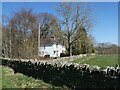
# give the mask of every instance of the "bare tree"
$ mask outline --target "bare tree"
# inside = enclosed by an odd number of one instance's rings
[[[11,37],[12,36],[11,38],[12,42],[11,40],[12,46],[12,57],[27,58],[33,58],[31,57],[37,54],[37,38],[38,28],[37,17],[32,11],[32,9],[22,9],[20,10],[16,12],[15,12],[13,16],[9,22],[10,27],[11,26],[9,29],[9,31],[11,27]],[[24,52],[26,53],[23,53]]]
[[[12,17],[8,19],[9,18],[4,17],[3,23],[4,21],[3,28],[3,43],[2,41],[3,46],[2,50],[5,57],[9,57],[10,55],[14,58],[36,58],[37,56],[38,47],[37,49],[38,42],[38,23],[40,23],[42,32],[40,33],[43,34],[39,36],[43,36],[41,37],[47,36],[51,34],[55,35],[58,30],[57,28],[58,28],[57,18],[54,15],[46,13],[40,13],[37,15],[35,15],[32,11],[32,9],[23,8],[18,11],[14,12]]]
[[[91,23],[92,25],[90,18],[90,10],[87,8],[88,9],[84,8],[84,7],[83,3],[76,3],[74,7],[72,3],[60,3],[59,7],[57,8],[57,12],[58,12],[60,16],[59,15],[60,23],[60,27],[62,31],[63,38],[67,40],[67,44],[69,56],[70,55],[72,54],[71,49],[72,44],[77,40],[83,35],[81,32],[81,30],[85,30],[87,33],[87,29],[88,31],[91,27]]]
[[[9,18],[8,17],[3,15],[2,18],[2,26],[1,27],[2,33],[1,37],[2,35],[2,44],[1,42],[2,46],[2,56],[5,57],[10,57],[10,52],[9,54],[10,48],[10,41],[9,43],[10,39],[10,31],[8,30],[9,26],[8,24],[9,20]]]
[[[41,26],[41,38],[45,38],[49,36],[50,35],[55,35],[57,37],[58,34],[57,34],[59,30],[59,27],[57,26],[59,26],[57,18],[52,14],[44,12],[40,13],[38,15],[39,22]]]

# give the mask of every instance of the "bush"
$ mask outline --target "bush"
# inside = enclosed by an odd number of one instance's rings
[[[70,55],[67,53],[62,53],[61,52],[60,57],[66,57]]]
[[[95,53],[95,49],[94,50],[93,48],[92,53]]]
[[[65,57],[65,53],[60,53],[60,57]]]
[[[44,57],[45,59],[50,58],[50,55],[45,55]]]
[[[80,53],[80,51],[75,49],[72,51],[72,55],[79,55]]]

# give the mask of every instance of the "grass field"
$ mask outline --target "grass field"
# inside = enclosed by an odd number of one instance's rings
[[[0,79],[2,82],[2,88],[44,88],[53,89],[54,88],[62,90],[64,88],[54,86],[50,84],[45,83],[44,81],[35,79],[31,77],[28,77],[22,74],[18,73],[14,74],[14,73],[13,69],[12,69],[8,67],[2,66],[0,64],[0,69],[1,67],[3,72],[2,73],[2,78],[0,78]]]
[[[110,54],[112,55],[96,55],[92,57],[94,58],[90,58],[90,57],[91,56],[82,58],[72,61],[75,63],[77,63],[84,64],[84,63],[92,65],[97,65],[101,67],[112,66],[116,66],[114,65],[118,64],[118,55],[114,54]]]

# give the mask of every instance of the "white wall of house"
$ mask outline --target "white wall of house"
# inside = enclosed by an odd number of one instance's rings
[[[60,57],[60,54],[64,52],[65,52],[66,48],[65,50],[65,47],[59,44],[53,44],[49,45],[46,45],[42,47],[39,48],[40,54],[40,56],[44,57],[46,55],[50,55],[50,57]]]

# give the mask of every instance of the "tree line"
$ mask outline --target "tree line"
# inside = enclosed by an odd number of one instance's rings
[[[58,13],[59,17],[54,15],[47,12],[40,12],[34,13],[34,10],[29,8],[22,8],[19,10],[13,13],[10,17],[2,15],[2,55],[3,57],[16,58],[36,58],[38,54],[38,33],[39,27],[40,29],[40,40],[45,40],[43,39],[50,37],[48,36],[54,35],[60,43],[65,45],[67,50],[66,52],[69,56],[73,54],[76,55],[82,53],[91,53],[95,51],[94,45],[93,42],[93,38],[89,33],[93,25],[91,17],[91,11],[86,6],[86,4],[82,3],[75,3],[75,5],[72,4],[74,3],[60,3],[59,6],[57,6],[56,12]]]
[[[107,43],[97,43],[97,45],[95,47],[96,51],[98,51],[98,54],[119,54],[120,48],[120,46],[116,45],[117,44]]]

